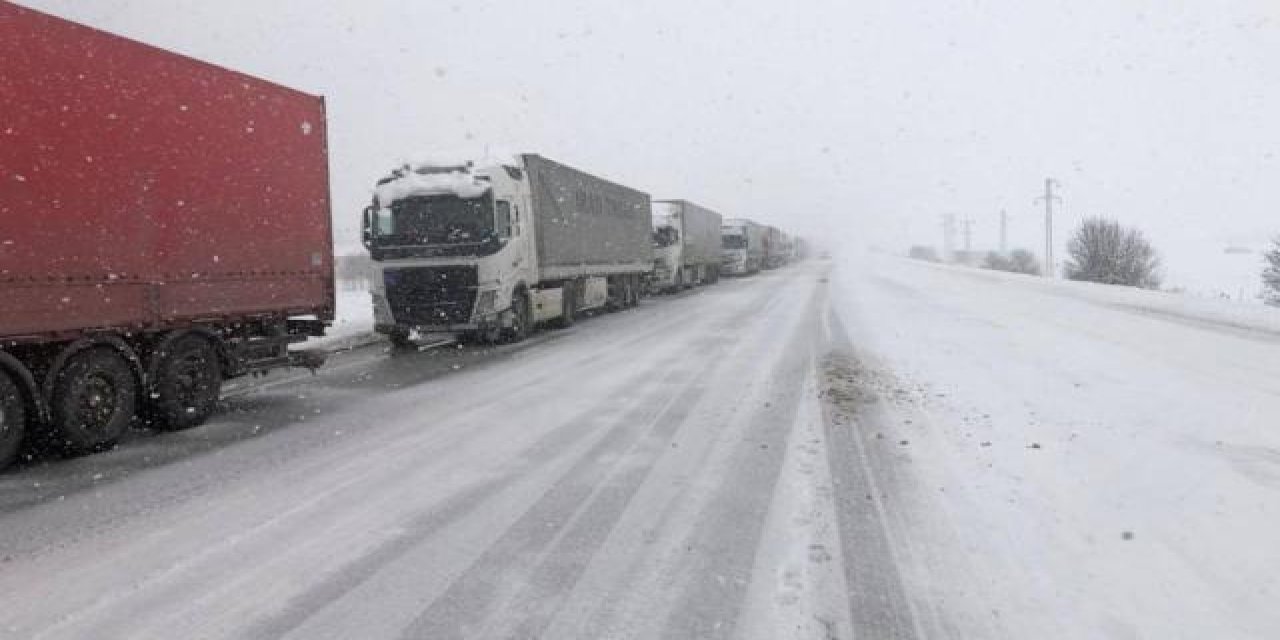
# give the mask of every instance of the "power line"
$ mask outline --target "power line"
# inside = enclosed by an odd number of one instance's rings
[[[956,228],[956,218],[955,214],[945,214],[942,216],[943,238],[943,247],[944,259],[948,260],[952,259],[954,250],[954,243]]]

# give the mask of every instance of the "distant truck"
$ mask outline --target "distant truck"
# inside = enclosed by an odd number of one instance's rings
[[[722,247],[721,273],[727,275],[749,275],[759,272],[763,266],[765,257],[766,227],[747,219],[725,219],[721,227]]]
[[[284,365],[317,365],[316,357],[289,351],[289,345],[323,333],[335,312],[325,113],[323,99],[0,1],[0,322],[0,466],[12,461],[27,436],[79,453],[111,447],[138,414],[162,429],[183,429],[200,423],[215,409],[223,379]]]
[[[658,291],[670,291],[718,281],[721,262],[721,230],[722,218],[720,214],[685,200],[659,200],[652,203],[653,221],[654,266],[650,284],[651,288]]]
[[[602,179],[534,154],[524,154],[504,162],[484,163],[446,159],[426,159],[407,163],[379,182],[364,218],[364,242],[375,264],[371,285],[376,329],[401,346],[412,344],[411,333],[450,334],[460,338],[510,342],[522,340],[537,322],[569,325],[585,310],[636,306],[645,276],[653,266],[649,197],[646,193]]]
[[[763,268],[768,269],[776,269],[786,264],[789,258],[790,250],[790,244],[786,234],[776,227],[766,225],[764,237],[764,249]]]

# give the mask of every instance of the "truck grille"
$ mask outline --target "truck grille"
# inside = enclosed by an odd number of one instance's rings
[[[435,325],[460,324],[469,322],[475,298],[478,281],[477,267],[472,266],[451,266],[447,267],[420,267],[384,270],[384,281],[387,300],[397,323],[422,326]]]

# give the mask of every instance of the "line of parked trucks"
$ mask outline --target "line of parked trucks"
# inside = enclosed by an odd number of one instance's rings
[[[371,284],[376,330],[400,345],[410,345],[412,333],[454,335],[464,339],[497,342],[519,341],[537,324],[571,325],[584,311],[631,307],[648,291],[671,291],[717,281],[722,273],[746,275],[785,264],[793,255],[794,243],[780,230],[745,220],[723,220],[719,213],[685,200],[651,200],[650,195],[534,154],[480,164],[466,160],[424,159],[408,162],[380,182],[364,215],[363,240],[375,264]]]
[[[289,347],[322,335],[335,316],[334,271],[324,99],[0,1],[0,469],[33,443],[81,453],[112,447],[135,419],[159,429],[185,429],[201,423],[215,410],[223,380],[289,366],[319,367],[323,355]],[[686,200],[651,200],[649,195],[532,153],[492,164],[430,158],[407,163],[380,181],[363,220],[363,240],[376,267],[370,283],[376,330],[401,346],[423,331],[485,341],[520,341],[538,324],[568,325],[588,310],[634,307],[645,292],[674,290],[780,266],[797,254],[797,243],[778,229],[720,215]]]

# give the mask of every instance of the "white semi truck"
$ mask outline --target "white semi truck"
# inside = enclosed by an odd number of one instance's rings
[[[654,266],[649,287],[656,291],[673,291],[697,285],[718,281],[721,262],[721,214],[684,200],[658,200],[652,202],[653,222]]]
[[[590,309],[631,307],[639,302],[644,277],[652,267],[650,199],[646,193],[611,182],[534,154],[523,154],[504,162],[488,163],[430,160],[407,163],[378,183],[372,205],[364,211],[364,242],[375,264],[371,284],[376,329],[398,345],[412,344],[411,334],[441,334],[492,341],[521,341],[538,322],[570,325],[579,314]]]
[[[746,219],[725,219],[722,225],[722,256],[721,273],[727,275],[749,275],[759,272],[764,265],[767,231],[767,227]]]

